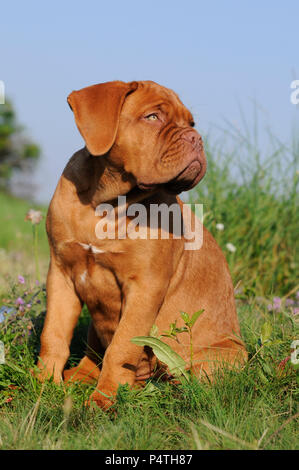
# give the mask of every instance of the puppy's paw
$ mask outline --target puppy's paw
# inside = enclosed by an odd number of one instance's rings
[[[65,383],[76,382],[92,383],[97,380],[98,380],[100,375],[100,371],[99,367],[86,356],[80,361],[79,365],[70,369],[64,370],[63,375]]]
[[[98,379],[95,377],[93,377],[86,371],[81,370],[77,367],[75,367],[64,371],[63,374],[64,381],[67,385],[74,382],[93,383]]]
[[[115,403],[115,396],[113,393],[105,392],[96,388],[92,394],[90,395],[89,399],[86,403],[87,406],[92,407],[94,404],[101,409],[106,411],[112,409],[112,407]]]
[[[55,373],[55,371],[51,371],[45,366],[41,367],[38,365],[30,369],[30,374],[39,381],[43,383],[43,382],[48,381],[53,381],[53,382],[58,384],[62,382],[62,378],[60,374]]]

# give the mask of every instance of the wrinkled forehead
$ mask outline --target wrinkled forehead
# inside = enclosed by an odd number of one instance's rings
[[[130,94],[126,100],[123,109],[125,113],[136,114],[141,114],[145,112],[153,112],[157,109],[161,109],[163,112],[167,113],[170,118],[174,117],[191,122],[193,119],[191,112],[185,107],[175,92],[156,83],[151,81],[138,82],[138,86],[137,90]]]

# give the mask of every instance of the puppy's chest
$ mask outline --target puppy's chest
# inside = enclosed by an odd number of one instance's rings
[[[65,267],[67,266],[70,276],[81,299],[87,304],[90,309],[96,308],[100,303],[102,308],[106,305],[113,305],[119,302],[121,297],[120,288],[117,279],[117,273],[115,269],[115,265],[117,266],[116,258],[118,254],[101,248],[95,245],[74,241],[67,241],[59,245],[58,249],[59,253],[59,257]]]
[[[83,264],[77,263],[73,270],[73,280],[76,290],[81,298],[87,305],[91,311],[95,309],[100,309],[110,314],[114,309],[119,311],[121,300],[121,293],[115,277],[114,273],[109,270],[104,268],[97,264],[87,263]]]

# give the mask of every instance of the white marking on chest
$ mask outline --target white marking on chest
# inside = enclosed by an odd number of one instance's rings
[[[104,252],[106,251],[101,250],[94,246],[90,244],[79,243],[85,250],[90,251],[94,254],[106,253]]]
[[[87,273],[86,269],[80,276],[81,282],[84,283],[86,282]]]

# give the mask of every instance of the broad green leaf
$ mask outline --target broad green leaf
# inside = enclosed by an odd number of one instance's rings
[[[189,324],[190,319],[189,315],[185,312],[181,311],[181,316],[183,320],[185,323],[185,324]]]
[[[202,309],[198,311],[193,314],[189,323],[190,328],[192,328],[199,317],[204,311],[204,309]]]
[[[268,341],[271,336],[272,331],[272,327],[270,323],[269,322],[265,322],[262,326],[261,331],[261,340],[262,344],[263,344]]]
[[[185,370],[186,363],[180,355],[173,351],[171,347],[159,339],[148,336],[141,336],[139,337],[135,337],[131,339],[131,342],[139,346],[147,346],[151,347],[154,353],[159,360],[163,363],[167,365],[171,374],[177,376],[183,375],[188,380],[188,376]]]

